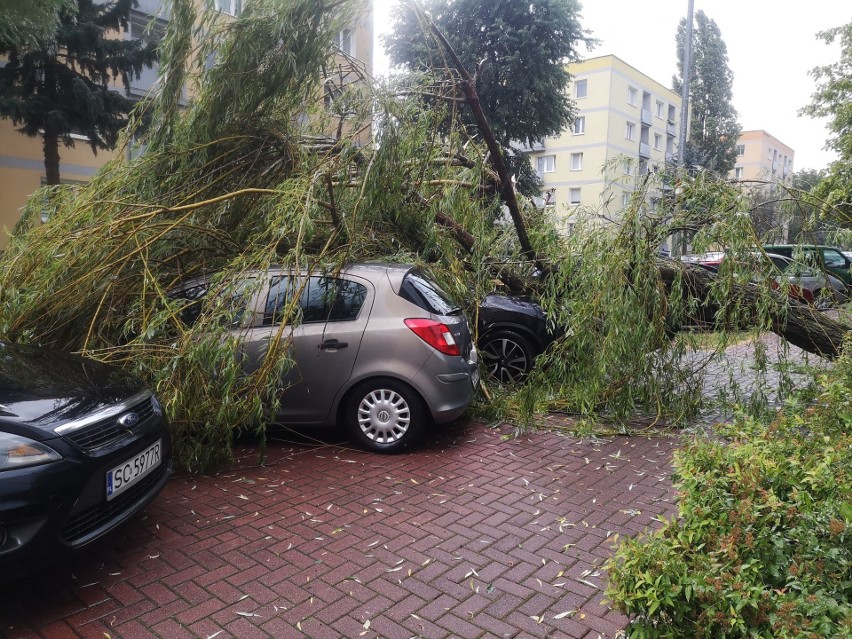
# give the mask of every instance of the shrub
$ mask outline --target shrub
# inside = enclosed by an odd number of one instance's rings
[[[768,423],[744,418],[719,428],[720,438],[699,437],[687,444],[675,457],[675,482],[679,492],[679,516],[645,538],[624,540],[609,563],[610,579],[609,596],[621,611],[634,617],[627,636],[635,639],[656,637],[852,637],[852,530],[852,358],[844,356],[830,374],[817,401],[805,410],[789,407]]]

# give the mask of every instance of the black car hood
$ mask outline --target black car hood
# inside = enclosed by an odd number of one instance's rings
[[[0,429],[38,439],[54,437],[53,429],[69,421],[81,418],[122,401],[146,389],[141,382],[120,369],[74,355],[0,342]]]
[[[527,297],[493,294],[488,294],[484,299],[480,305],[480,315],[484,309],[489,318],[499,319],[510,318],[516,314],[526,315],[530,317],[542,320],[546,319],[545,314],[539,304]]]

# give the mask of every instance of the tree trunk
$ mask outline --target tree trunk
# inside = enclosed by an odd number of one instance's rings
[[[476,81],[467,70],[448,41],[438,27],[418,8],[418,12],[428,21],[429,28],[445,49],[449,58],[462,80],[460,85],[488,149],[490,161],[497,175],[497,185],[501,199],[508,209],[513,222],[521,249],[526,259],[535,263],[539,270],[545,270],[543,264],[535,252],[527,232],[526,224],[520,211],[512,178],[508,171],[502,149],[495,137],[485,114],[482,109],[476,86]]]
[[[790,343],[808,352],[831,359],[837,358],[841,354],[843,338],[852,327],[842,322],[835,320],[812,307],[788,298],[785,313],[775,312],[771,318],[771,330]],[[688,296],[701,301],[701,316],[696,319],[712,322],[722,307],[709,302],[709,294],[715,275],[703,268],[668,260],[658,260],[658,266],[661,277],[669,291],[678,273],[682,276]],[[732,303],[741,304],[754,309],[758,304],[760,293],[756,287],[742,286],[735,289],[731,296]],[[772,291],[780,303],[784,302],[783,293]]]
[[[46,130],[43,137],[44,164],[45,168],[46,184],[51,185],[56,185],[60,184],[60,163],[58,134],[54,131]]]

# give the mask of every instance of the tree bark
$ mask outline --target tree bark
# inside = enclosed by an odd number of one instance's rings
[[[450,60],[462,79],[460,85],[488,149],[490,161],[497,175],[498,182],[497,186],[501,199],[509,210],[523,254],[528,261],[534,262],[539,270],[545,270],[530,241],[526,226],[517,201],[515,189],[503,155],[503,149],[496,139],[481,105],[476,88],[476,81],[467,70],[448,41],[438,27],[421,10],[420,14],[426,19],[430,29],[445,49]]]
[[[772,295],[780,302],[778,311],[773,312],[770,329],[788,342],[808,352],[834,360],[841,354],[843,338],[852,327],[834,319],[819,310],[790,298],[784,300],[784,293],[772,291]],[[677,275],[682,276],[688,296],[700,300],[700,317],[694,319],[712,322],[723,308],[709,301],[711,289],[715,275],[703,268],[668,260],[658,260],[658,268],[662,279],[670,292]],[[753,286],[741,286],[736,288],[730,298],[732,303],[741,304],[756,310],[761,292]],[[785,312],[781,313],[780,308],[784,308]]]
[[[43,147],[46,184],[51,185],[56,185],[60,184],[60,160],[58,144],[58,135],[54,132],[47,130],[43,136]]]

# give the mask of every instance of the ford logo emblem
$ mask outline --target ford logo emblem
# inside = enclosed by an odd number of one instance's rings
[[[138,415],[134,412],[130,412],[125,414],[118,419],[118,424],[125,428],[131,428],[138,423],[140,419]]]

